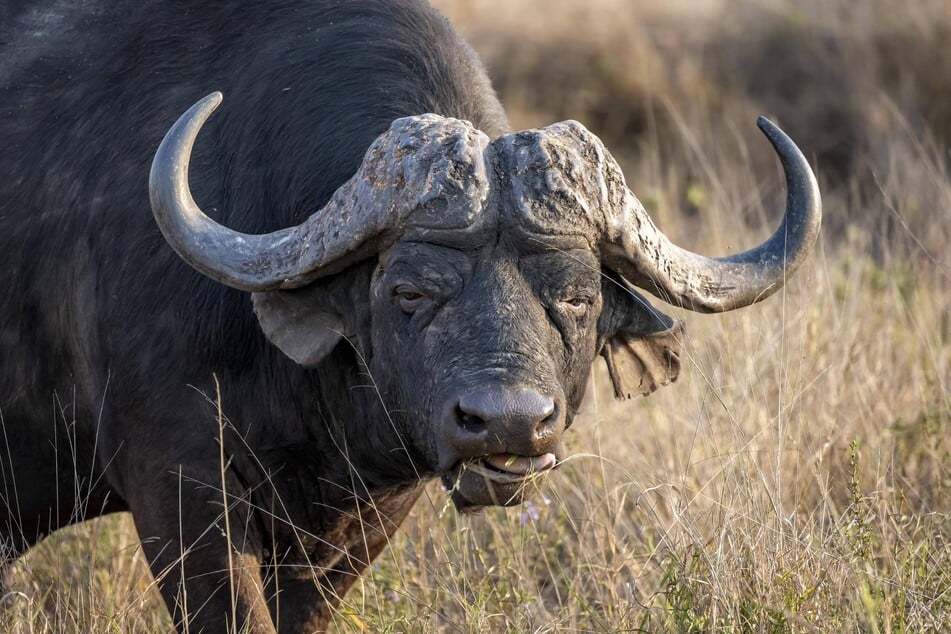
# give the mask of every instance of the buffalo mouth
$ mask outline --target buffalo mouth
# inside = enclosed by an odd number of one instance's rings
[[[521,503],[532,490],[539,478],[555,467],[558,461],[555,454],[548,453],[536,456],[521,456],[510,454],[495,454],[461,462],[442,476],[444,485],[450,490],[453,503],[459,511],[468,512],[476,511],[485,506],[511,506]]]

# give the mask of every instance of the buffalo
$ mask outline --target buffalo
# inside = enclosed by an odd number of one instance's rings
[[[429,480],[440,476],[459,510],[520,503],[529,484],[556,466],[595,357],[603,356],[618,398],[643,395],[677,378],[683,326],[655,308],[634,287],[691,311],[716,312],[747,306],[775,292],[807,256],[819,230],[821,200],[805,157],[773,123],[759,121],[785,169],[788,193],[783,223],[764,244],[731,257],[707,258],[673,245],[653,224],[600,139],[575,121],[513,133],[479,59],[445,19],[421,0],[140,2],[8,3],[0,27],[0,410],[5,446],[0,455],[0,530],[5,548],[16,555],[59,527],[104,514],[129,510],[176,628],[203,631],[300,632],[324,629],[336,602],[385,545]]]

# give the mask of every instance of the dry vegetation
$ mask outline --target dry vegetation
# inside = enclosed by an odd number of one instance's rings
[[[665,231],[687,246],[719,255],[758,242],[776,222],[782,201],[781,173],[753,123],[757,113],[773,115],[814,161],[824,197],[826,227],[814,259],[783,293],[758,306],[722,316],[683,315],[690,333],[682,379],[645,400],[617,404],[601,367],[595,368],[584,412],[569,435],[574,455],[545,483],[531,505],[469,517],[457,515],[434,485],[386,552],[345,599],[335,624],[338,631],[444,632],[603,631],[936,631],[951,622],[951,362],[951,104],[951,6],[945,2],[743,0],[654,3],[619,0],[442,0],[437,3],[458,25],[484,58],[517,127],[576,117],[600,135],[625,165],[629,182]],[[45,632],[152,632],[170,626],[126,518],[112,517],[61,532],[9,569],[0,608],[0,630]]]

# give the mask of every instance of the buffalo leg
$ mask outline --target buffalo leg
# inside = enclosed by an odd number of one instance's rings
[[[188,476],[166,475],[155,478],[143,489],[144,495],[130,496],[129,504],[144,551],[178,631],[211,632],[235,631],[252,634],[273,634],[275,630],[264,598],[261,571],[260,532],[254,530],[246,504],[239,501],[233,504],[227,525],[222,514],[223,502],[220,489],[220,474],[208,473],[206,479],[196,476],[197,471],[184,471]],[[230,499],[240,493],[240,484],[229,476],[227,484]]]
[[[17,408],[0,406],[0,547],[4,556],[19,556],[42,538],[59,528],[112,512],[126,510],[120,495],[111,489],[97,462],[96,456],[105,453],[104,449],[84,440],[95,435],[95,431],[77,432],[81,425],[75,422],[72,416],[67,420],[56,419],[51,423],[44,420],[32,420]]]
[[[279,566],[276,572],[276,598],[272,598],[271,605],[275,622],[278,623],[281,634],[325,632],[335,609],[362,572],[387,544],[386,540],[381,540],[363,554],[368,559],[349,557],[347,564],[341,564],[318,579],[313,576],[302,578],[298,574],[284,573]]]
[[[365,538],[350,548],[333,567],[322,574],[313,571],[303,575],[298,567],[275,565],[268,589],[270,607],[281,634],[298,634],[325,631],[333,615],[333,611],[340,603],[351,586],[387,545],[390,539],[408,514],[419,495],[420,487],[415,487],[396,495],[379,504],[363,503],[358,516],[363,518],[362,534]]]

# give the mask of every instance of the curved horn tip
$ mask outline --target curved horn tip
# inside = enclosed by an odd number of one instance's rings
[[[205,96],[195,103],[184,112],[172,126],[167,136],[172,136],[172,130],[194,130],[197,136],[197,130],[201,128],[211,115],[223,101],[223,94],[219,91],[215,91]]]
[[[746,306],[764,299],[782,287],[787,279],[803,262],[815,243],[821,223],[821,198],[815,176],[806,158],[788,135],[766,117],[759,116],[757,124],[777,153],[785,175],[787,192],[786,207],[782,222],[769,239],[758,246],[738,254],[717,258],[708,258],[687,252],[673,244],[657,230],[655,242],[644,248],[645,268],[639,270],[640,262],[631,261],[626,270],[618,270],[631,281],[671,303],[699,312],[722,312]],[[645,223],[631,222],[629,236],[639,236]],[[677,281],[694,279],[709,281],[695,289]],[[626,254],[632,247],[624,246]]]
[[[779,145],[790,145],[799,152],[798,148],[789,136],[775,123],[766,117],[761,115],[757,119],[757,126],[775,148],[779,149]]]
[[[223,95],[219,90],[207,95],[194,104],[175,121],[162,140],[153,159],[152,168],[150,172],[150,188],[153,187],[159,174],[161,164],[175,158],[180,154],[190,155],[191,146],[200,129],[223,100]],[[187,160],[183,163],[187,166]],[[185,147],[180,146],[184,143]]]
[[[190,108],[189,111],[198,114],[199,118],[203,121],[223,102],[223,94],[219,91],[214,91],[201,99]]]
[[[775,143],[775,142],[788,137],[778,125],[768,118],[762,115],[757,117],[756,125],[766,137]]]

